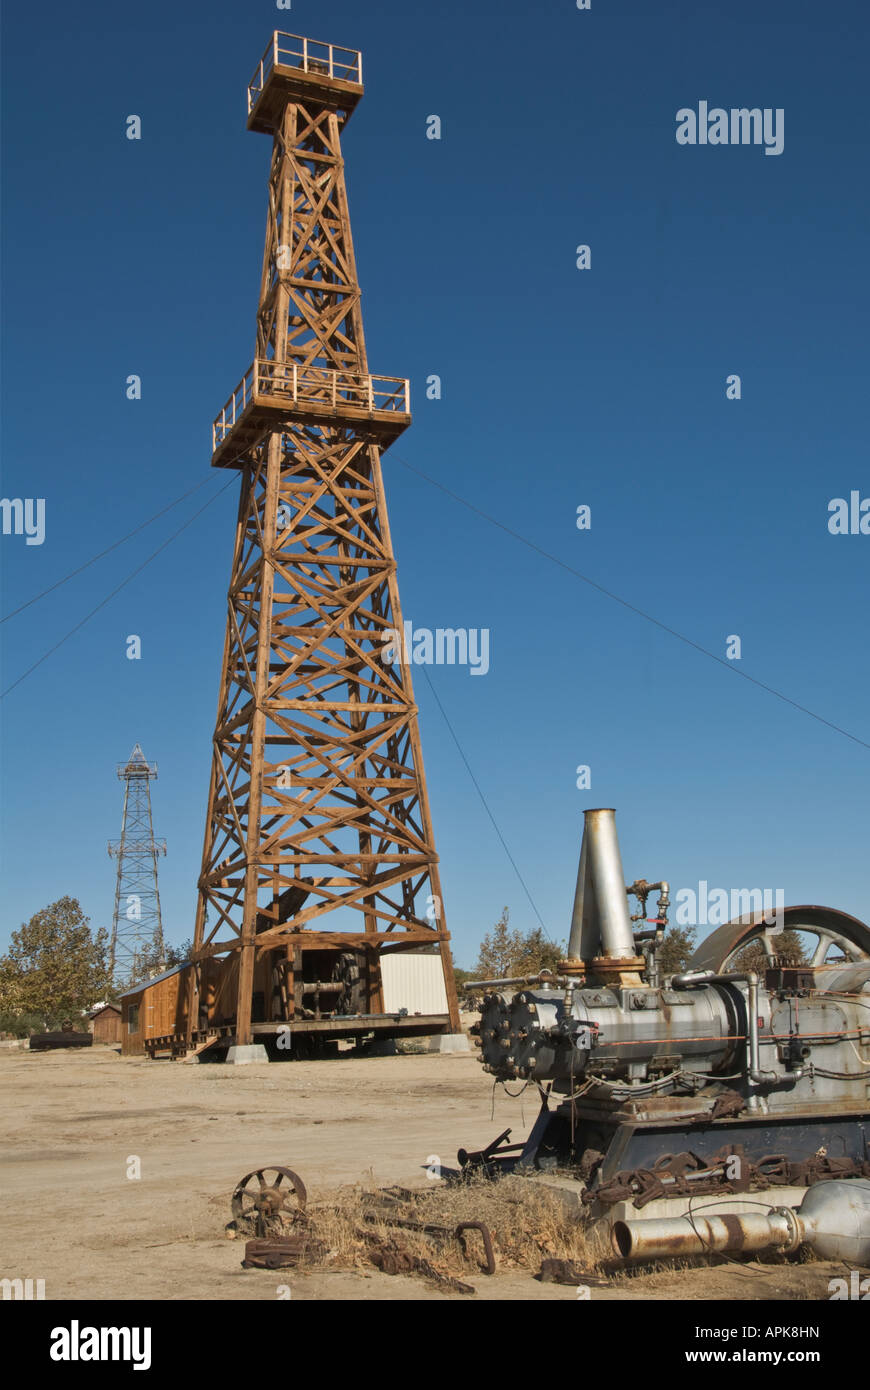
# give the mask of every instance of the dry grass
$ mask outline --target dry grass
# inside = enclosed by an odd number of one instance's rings
[[[480,1177],[457,1186],[439,1181],[421,1189],[383,1189],[363,1184],[318,1193],[307,1208],[312,1228],[327,1247],[326,1263],[336,1268],[356,1268],[369,1264],[369,1247],[365,1233],[396,1243],[403,1249],[429,1262],[438,1272],[465,1279],[477,1273],[483,1261],[483,1247],[479,1233],[468,1232],[466,1256],[458,1241],[389,1224],[392,1217],[453,1229],[463,1221],[484,1222],[490,1230],[498,1269],[524,1270],[536,1275],[544,1258],[569,1259],[591,1273],[597,1269],[604,1254],[556,1194],[523,1178],[506,1176],[494,1181]]]

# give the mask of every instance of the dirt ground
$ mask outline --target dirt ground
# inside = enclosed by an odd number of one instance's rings
[[[123,1059],[108,1048],[35,1054],[4,1046],[0,1048],[0,1211],[0,1277],[45,1279],[45,1299],[273,1300],[284,1285],[293,1299],[426,1300],[464,1296],[439,1292],[420,1278],[328,1269],[268,1271],[242,1269],[243,1243],[226,1237],[232,1189],[243,1174],[262,1165],[283,1164],[299,1172],[315,1199],[322,1190],[363,1181],[426,1185],[428,1165],[455,1166],[458,1147],[480,1148],[509,1126],[516,1141],[526,1136],[538,1108],[531,1093],[513,1101],[493,1087],[474,1056],[428,1054],[230,1067]],[[828,1299],[828,1280],[844,1273],[842,1266],[819,1263],[781,1266],[719,1264],[715,1267],[661,1271],[591,1289],[592,1300]],[[506,1272],[471,1277],[479,1300],[577,1300],[577,1289],[538,1282],[531,1274]],[[140,1159],[141,1178],[127,1177],[133,1158]]]

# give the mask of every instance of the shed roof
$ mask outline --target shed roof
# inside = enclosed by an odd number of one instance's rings
[[[117,998],[121,999],[141,992],[146,988],[170,977],[184,969],[191,964],[191,960],[187,960],[158,975],[142,981],[120,993]]]

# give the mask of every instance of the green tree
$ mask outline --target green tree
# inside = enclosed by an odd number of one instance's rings
[[[515,973],[521,976],[535,974],[545,969],[558,974],[558,964],[566,956],[566,944],[547,940],[541,927],[536,927],[520,938],[520,948],[515,960]]]
[[[564,957],[566,947],[546,939],[540,926],[524,934],[509,926],[509,909],[505,907],[499,919],[490,932],[485,935],[479,949],[478,960],[472,976],[480,979],[532,975],[545,968],[556,972],[558,961]]]
[[[9,950],[0,959],[0,995],[6,1007],[18,1014],[36,1014],[42,1018],[47,1029],[58,1026],[67,1019],[75,1020],[98,999],[105,997],[109,985],[106,957],[108,935],[102,928],[94,936],[76,898],[64,897],[38,912],[12,936]]]
[[[666,930],[658,954],[659,970],[664,977],[686,970],[695,948],[696,927],[670,925]]]
[[[509,908],[505,906],[500,917],[490,932],[485,935],[480,946],[474,973],[478,978],[501,978],[511,974],[513,961],[520,948],[520,937],[518,931],[512,931],[509,926]]]
[[[17,1038],[25,1038],[33,1033],[43,1031],[44,1027],[44,1019],[42,1015],[19,1012],[2,1008],[0,1012],[0,1037],[7,1035]]]

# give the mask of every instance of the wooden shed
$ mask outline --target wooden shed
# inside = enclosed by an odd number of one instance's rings
[[[185,962],[159,975],[130,988],[119,996],[122,1012],[121,1042],[123,1055],[141,1055],[154,1049],[147,1046],[150,1039],[184,1037],[187,1020],[187,986],[189,962]]]
[[[187,1048],[189,993],[191,963],[186,961],[161,974],[130,988],[119,996],[122,1012],[121,1039],[122,1055],[158,1054],[183,1055]],[[227,1012],[234,1002],[238,964],[237,956],[227,960],[213,958],[205,960],[201,966],[200,1016],[195,1022],[194,1032],[199,1041],[233,1031]]]
[[[89,1028],[95,1043],[113,1045],[122,1042],[122,1011],[119,1005],[108,1003],[98,1007],[89,1014]]]

